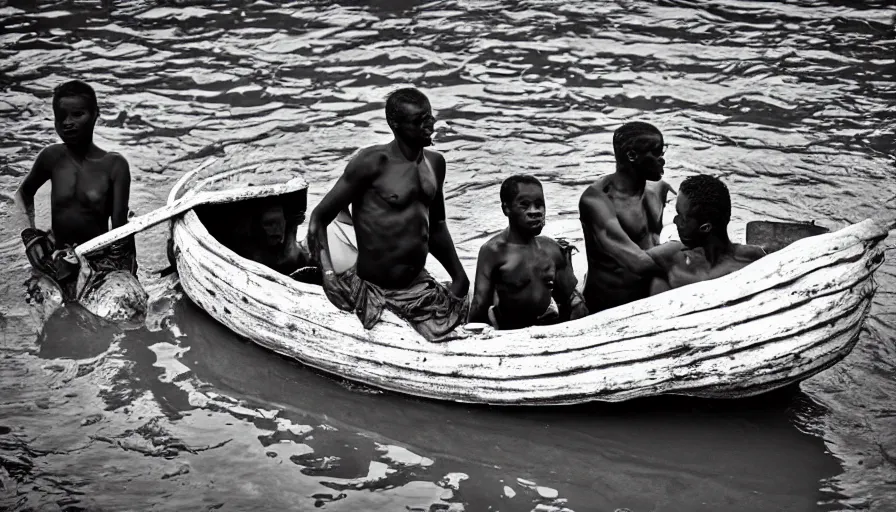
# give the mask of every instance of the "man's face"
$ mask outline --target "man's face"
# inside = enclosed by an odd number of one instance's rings
[[[649,181],[659,181],[663,176],[663,170],[665,162],[663,157],[664,153],[664,141],[662,136],[658,134],[643,134],[636,137],[629,145],[625,155],[632,167],[640,176]]]
[[[534,184],[522,183],[518,185],[518,193],[511,203],[503,205],[504,212],[514,230],[532,236],[540,234],[545,225],[545,216],[546,208],[542,187]]]
[[[676,215],[674,218],[674,222],[677,228],[681,242],[688,248],[694,248],[702,245],[711,231],[712,227],[710,223],[700,223],[693,215],[694,212],[689,199],[685,193],[680,192],[677,198],[676,205]]]
[[[281,207],[273,207],[264,211],[261,216],[261,225],[265,242],[268,247],[275,247],[280,245],[285,241],[286,227],[285,215]]]
[[[91,111],[87,99],[81,96],[67,96],[59,99],[58,106],[54,109],[55,123],[55,128],[62,141],[68,144],[81,144],[91,140],[96,119],[96,113]]]
[[[401,103],[391,126],[396,137],[413,147],[426,147],[432,145],[432,136],[436,120],[432,113],[431,107],[428,101],[424,101],[423,105],[417,105],[410,103]]]

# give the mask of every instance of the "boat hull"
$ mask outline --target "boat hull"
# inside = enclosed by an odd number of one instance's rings
[[[177,268],[184,291],[193,301],[229,329],[269,349],[323,371],[372,386],[421,397],[488,404],[553,405],[595,401],[619,401],[668,393],[713,398],[735,398],[757,395],[804,380],[843,359],[856,344],[875,291],[873,274],[884,258],[878,243],[887,235],[889,224],[872,219],[832,233],[801,240],[727,277],[678,289],[564,324],[508,331],[469,331],[461,327],[450,342],[429,343],[388,310],[374,328],[366,331],[354,315],[335,309],[318,286],[297,282],[236,254],[213,239],[195,212],[190,212],[172,223]],[[172,198],[197,181],[187,177],[172,192]]]

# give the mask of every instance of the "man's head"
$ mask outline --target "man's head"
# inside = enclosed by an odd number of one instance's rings
[[[388,124],[396,137],[412,147],[417,147],[421,148],[432,145],[432,137],[435,122],[429,100],[423,93],[414,88],[402,88],[391,93],[388,97],[386,103],[386,116]]]
[[[286,221],[284,209],[281,205],[266,205],[261,211],[259,220],[261,231],[259,235],[266,246],[272,248],[277,247],[283,244],[285,240],[286,230]]]
[[[664,140],[661,131],[651,124],[643,122],[631,122],[623,125],[614,132],[613,141],[614,154],[618,164],[633,170],[641,177],[650,181],[657,181],[662,178],[665,161],[663,157],[664,151]]]
[[[679,232],[679,236],[683,244],[691,248],[700,246],[712,235],[727,239],[727,226],[729,222],[731,213],[731,204],[729,192],[725,184],[715,177],[708,175],[697,175],[686,178],[680,186],[676,206],[676,215],[674,221]]]
[[[539,180],[529,175],[515,175],[505,180],[501,185],[500,196],[503,212],[507,216],[512,229],[529,236],[535,236],[540,234],[545,224],[545,201],[542,186]]]
[[[96,94],[92,87],[81,81],[75,80],[61,84],[54,89],[53,106],[56,132],[66,144],[84,144],[91,142],[95,123],[98,117],[98,108]]]

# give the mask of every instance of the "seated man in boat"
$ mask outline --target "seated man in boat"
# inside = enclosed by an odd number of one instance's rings
[[[305,219],[302,213],[288,215],[283,205],[270,201],[261,203],[258,213],[252,216],[248,243],[237,252],[242,256],[267,266],[280,273],[289,274],[300,268],[311,264],[308,258],[308,254],[301,250],[301,246],[296,241],[297,226]]]
[[[497,329],[515,329],[538,325],[547,325],[588,315],[583,298],[575,288],[577,283],[571,262],[572,247],[540,234],[545,224],[545,201],[541,182],[528,174],[507,178],[502,184],[500,194],[502,210],[508,219],[508,227],[483,245],[479,253],[469,322],[487,322]]]
[[[312,213],[309,224],[308,243],[313,256],[319,258],[323,273],[323,287],[331,302],[339,308],[357,313],[365,328],[372,328],[379,320],[384,308],[388,308],[408,321],[418,332],[431,341],[441,340],[466,319],[466,297],[470,283],[456,253],[447,225],[443,191],[446,169],[444,156],[424,148],[430,145],[435,121],[428,98],[417,89],[407,88],[394,91],[386,101],[386,118],[395,138],[391,143],[364,148],[352,158],[342,175]],[[328,228],[335,218],[349,207],[357,244],[357,258],[354,266],[339,274],[334,270],[328,237]],[[434,279],[424,268],[429,252],[445,267],[452,280],[449,288]]]
[[[116,228],[127,223],[130,180],[128,161],[120,154],[103,150],[93,143],[94,126],[98,117],[98,107],[95,91],[87,84],[77,80],[64,83],[55,89],[52,101],[56,131],[64,143],[49,145],[41,151],[15,194],[15,200],[30,226],[21,233],[28,257],[33,267],[59,282],[68,279],[77,260],[66,250],[107,232],[110,228]],[[136,251],[133,236],[88,256],[87,260],[95,271],[102,272],[124,270],[136,275],[137,269]],[[35,228],[34,197],[39,188],[48,181],[51,183],[51,231],[45,232]]]
[[[651,295],[690,284],[724,276],[740,269],[764,256],[765,252],[761,247],[731,243],[727,231],[731,213],[731,202],[728,189],[722,181],[715,177],[707,175],[699,175],[686,178],[681,184],[676,204],[676,215],[674,220],[681,242],[670,242],[650,250],[649,254],[664,269],[664,274],[654,278],[651,287]]]
[[[652,125],[644,122],[630,122],[614,131],[613,146],[616,162],[616,172],[601,177],[584,191],[579,203],[580,216],[583,229],[588,266],[583,293],[588,310],[594,313],[647,297],[652,279],[663,271],[646,252],[657,245],[662,227],[663,209],[671,186],[662,180],[664,163],[664,140],[660,131]]]

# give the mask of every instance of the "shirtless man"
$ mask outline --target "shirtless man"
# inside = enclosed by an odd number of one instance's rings
[[[651,287],[651,295],[690,284],[724,276],[742,268],[764,256],[765,252],[761,247],[731,243],[726,229],[731,216],[731,202],[727,187],[717,178],[707,175],[698,175],[686,178],[680,186],[676,207],[675,224],[678,230],[681,242],[669,242],[651,250],[650,254],[665,271],[665,276],[654,278]]]
[[[22,182],[15,195],[15,199],[30,228],[23,231],[23,240],[29,250],[36,242],[45,249],[59,250],[85,242],[110,230],[123,225],[127,223],[130,179],[129,164],[121,154],[104,151],[93,143],[94,126],[98,117],[98,107],[95,92],[88,84],[77,80],[64,83],[54,90],[53,103],[56,131],[64,143],[47,146],[39,153],[33,166]],[[99,252],[89,255],[87,259],[96,271],[127,270],[136,275],[137,267],[134,239],[130,237]],[[51,233],[45,233],[35,228],[34,195],[46,181],[51,181]],[[43,263],[34,261],[34,252],[26,249],[32,264],[39,268]]]
[[[323,273],[323,287],[330,301],[340,309],[356,312],[366,329],[373,328],[386,307],[405,319],[428,340],[436,341],[448,334],[466,318],[466,296],[470,283],[456,253],[447,225],[443,194],[446,166],[443,155],[423,148],[430,145],[435,121],[428,98],[417,89],[407,88],[394,91],[386,101],[386,117],[395,138],[391,143],[364,148],[349,162],[343,174],[311,214],[308,233],[308,245],[313,256],[319,257]],[[327,228],[340,212],[350,207],[357,243],[357,258],[355,266],[341,273],[333,271]],[[450,288],[445,287],[426,272],[424,266],[429,252],[447,269],[452,281]]]
[[[647,297],[653,277],[663,271],[646,251],[657,245],[662,227],[663,209],[671,186],[662,180],[664,161],[664,141],[661,133],[655,126],[641,122],[630,122],[614,131],[613,144],[617,164],[615,173],[601,177],[584,192],[579,203],[580,217],[583,227],[588,267],[584,295],[588,311],[594,313]]]
[[[500,193],[502,209],[509,222],[508,227],[485,243],[479,251],[473,298],[469,318],[470,322],[487,322],[497,329],[515,329],[538,325],[546,325],[583,317],[588,314],[581,294],[575,289],[577,282],[567,251],[553,238],[539,236],[545,224],[545,201],[541,183],[534,176],[518,175],[509,178],[503,182]],[[497,294],[497,304],[492,303]]]

